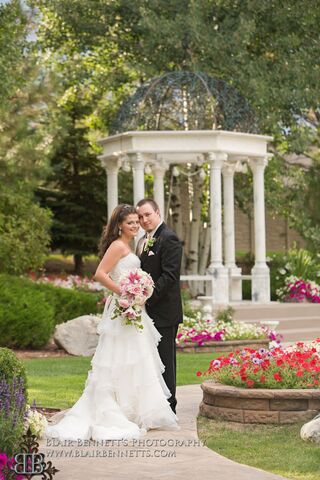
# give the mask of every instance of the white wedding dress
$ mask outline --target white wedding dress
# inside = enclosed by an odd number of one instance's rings
[[[111,319],[114,306],[114,300],[113,296],[105,306],[102,319],[98,327],[99,339],[98,345],[92,360],[92,369],[89,373],[82,396],[66,414],[58,424],[46,427],[46,437],[67,440],[89,439],[98,440],[127,439],[138,438],[148,430],[156,428],[167,429],[177,428],[177,417],[170,408],[168,400],[170,393],[163,379],[162,374],[164,367],[158,354],[157,345],[160,340],[161,336],[154,326],[153,322],[144,309],[142,314],[143,330],[137,330],[135,326],[122,325],[121,318]],[[140,260],[135,254],[129,253],[119,261],[109,274],[116,283],[124,272],[140,267]]]

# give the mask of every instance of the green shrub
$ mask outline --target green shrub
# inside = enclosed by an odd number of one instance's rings
[[[46,284],[37,284],[37,288],[45,295],[46,299],[54,308],[54,323],[59,324],[67,321],[82,315],[99,313],[101,309],[98,304],[103,295],[99,293],[87,292],[80,292],[75,290],[62,288]]]
[[[0,381],[5,380],[10,383],[14,378],[22,378],[26,387],[27,381],[25,369],[24,365],[21,360],[20,361],[11,349],[7,348],[0,348]]]
[[[0,279],[0,329],[1,333],[0,346],[6,346],[20,348],[40,348],[47,343],[54,330],[55,325],[64,322],[82,315],[98,313],[102,309],[97,303],[102,297],[101,293],[80,292],[45,284],[39,284],[27,279],[1,274]]]
[[[0,271],[12,274],[20,274],[32,269],[37,269],[43,266],[48,251],[48,247],[50,242],[51,212],[47,209],[41,208],[26,194],[19,191],[12,192],[12,189],[1,184],[0,197]]]
[[[38,290],[37,286],[30,281],[6,275],[0,275],[0,329],[1,333],[0,342],[0,346],[24,348],[39,348],[47,343],[53,331],[54,325],[53,321],[54,313],[54,309],[46,299],[44,294]]]
[[[251,280],[243,280],[242,283],[242,296],[243,300],[251,300],[252,296],[251,295]]]
[[[285,254],[277,253],[272,255],[269,263],[271,283],[271,296],[272,300],[277,300],[276,291],[284,286],[286,277],[295,276],[306,281],[311,280],[319,284],[320,276],[320,269],[319,258],[307,250],[292,248]]]
[[[183,287],[182,289],[181,287],[181,294],[183,309],[184,317],[186,317],[196,319],[198,318],[198,310],[194,309],[191,305],[192,296],[188,288],[187,287]]]
[[[24,414],[26,409],[27,393],[26,375],[24,365],[15,355],[10,349],[4,348],[0,348],[0,451],[5,453],[11,456],[14,452],[22,436],[24,428]]]
[[[216,312],[215,319],[217,323],[221,322],[225,323],[229,323],[233,322],[234,318],[235,310],[232,306],[229,305],[229,306],[223,309],[220,309]]]
[[[319,283],[320,275],[320,268],[319,257],[304,249],[291,248],[286,255],[272,255],[272,263],[278,267],[278,275],[282,277],[282,281],[289,276],[295,276],[306,281],[309,280]]]

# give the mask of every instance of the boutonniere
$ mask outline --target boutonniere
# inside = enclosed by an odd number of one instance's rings
[[[144,246],[144,252],[149,252],[150,248],[152,248],[156,240],[156,238],[152,237],[148,239],[147,240]]]

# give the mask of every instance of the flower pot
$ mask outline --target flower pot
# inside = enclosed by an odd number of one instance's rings
[[[205,381],[201,386],[203,393],[203,399],[200,405],[200,415],[211,418],[240,423],[261,424],[288,424],[308,421],[315,417],[320,411],[320,389],[249,389],[226,385],[219,384],[212,381]]]

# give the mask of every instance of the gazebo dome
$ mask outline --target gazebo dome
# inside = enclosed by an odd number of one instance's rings
[[[178,71],[168,73],[150,80],[139,87],[136,91],[120,108],[110,130],[111,135],[128,131],[147,130],[220,130],[249,133],[258,133],[257,121],[253,111],[248,103],[236,89],[223,80],[211,77],[201,72]]]

